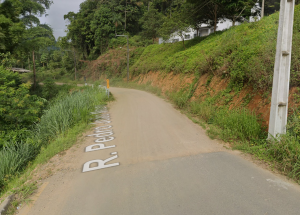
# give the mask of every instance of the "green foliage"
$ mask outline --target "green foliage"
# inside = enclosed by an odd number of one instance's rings
[[[20,21],[19,16],[21,11],[22,5],[19,1],[7,0],[3,1],[5,2],[0,3],[0,51],[3,52],[12,52],[18,44],[22,37],[24,32],[25,28],[24,24]]]
[[[261,138],[257,140],[253,140],[250,142],[243,142],[236,144],[235,148],[248,152],[255,155],[257,157],[275,165],[275,167],[290,177],[294,179],[300,183],[300,150],[299,131],[300,125],[299,114],[299,110],[294,110],[292,114],[289,115],[287,127],[287,134],[281,135],[278,139],[274,139],[266,140],[266,138]]]
[[[198,85],[198,83],[200,76],[198,75],[197,74],[195,78],[193,81],[189,86],[190,87],[183,88],[176,92],[176,91],[169,93],[168,94],[169,98],[175,103],[178,108],[183,108],[187,106],[189,101],[193,95]]]
[[[158,35],[158,32],[163,22],[163,15],[156,9],[152,7],[148,10],[140,20],[141,24],[142,22],[142,27],[143,29],[142,34],[145,38],[149,38],[153,40],[153,44]]]
[[[262,134],[262,127],[259,121],[257,116],[246,109],[245,108],[229,110],[225,108],[218,110],[216,114],[214,114],[213,120],[213,124],[218,125],[222,130],[222,136],[225,141],[232,140],[243,140],[241,141],[250,140],[256,140],[260,138]]]
[[[1,96],[0,105],[0,130],[5,131],[23,128],[28,126],[38,121],[41,114],[42,109],[46,101],[34,95],[30,95],[29,90],[31,86],[29,83],[25,84],[21,84],[19,74],[16,74],[10,71],[5,70],[3,67],[0,67],[0,98]]]
[[[46,110],[41,118],[40,123],[36,127],[36,131],[37,139],[40,143],[44,144],[55,137],[57,135],[66,132],[69,128],[73,126],[79,122],[88,122],[90,118],[90,111],[96,106],[101,104],[100,102],[106,100],[106,94],[103,92],[99,93],[99,91],[96,87],[95,89],[87,87],[82,91],[75,91],[71,94],[66,96],[58,96],[57,100],[52,102],[48,110]]]
[[[265,0],[265,14],[263,15],[267,16],[274,13],[274,12],[278,12],[280,9],[280,0]],[[262,3],[262,0],[259,0],[259,4],[261,7]],[[300,1],[296,1],[296,4],[300,3],[298,2]]]
[[[299,139],[300,139],[300,113],[299,108],[295,110],[293,110],[293,113],[288,116],[288,122],[289,122],[287,126],[287,128],[288,132]]]
[[[232,20],[234,26],[237,21],[243,22],[245,18],[249,19],[249,18],[252,14],[254,16],[258,14],[254,13],[260,9],[256,7],[257,0],[242,0],[244,1],[238,0],[217,0],[216,2],[218,3],[221,8],[222,12],[226,18]],[[255,12],[251,12],[254,10],[255,10]]]
[[[2,187],[2,186],[12,177],[17,173],[23,170],[23,169],[27,164],[30,161],[35,157],[38,151],[37,150],[33,145],[27,143],[19,142],[14,144],[10,144],[1,150],[0,151],[0,192]]]
[[[204,38],[198,38],[186,42],[186,50],[178,43],[170,44],[152,45],[147,47],[140,58],[130,69],[131,73],[136,75],[150,71],[160,71],[180,73],[193,73],[198,72],[202,74],[207,73],[218,75],[228,74],[232,82],[232,86],[236,86],[240,88],[247,82],[251,84],[255,89],[269,89],[272,85],[276,47],[278,23],[278,12],[258,22],[250,23],[245,23],[239,26],[233,27],[223,32],[219,32]],[[299,30],[300,22],[300,8],[298,5],[295,10],[295,18],[293,42],[292,70],[291,77],[291,86],[299,86],[299,81],[300,55],[300,34]]]
[[[58,91],[57,85],[55,83],[53,79],[49,78],[45,79],[43,83],[44,85],[42,89],[42,97],[48,100],[50,100],[50,99],[55,97],[57,95]]]
[[[36,124],[32,130],[27,134],[23,141],[17,142],[13,139],[5,142],[5,146],[0,152],[0,192],[5,184],[6,185],[9,180],[17,174],[23,171],[27,164],[37,156],[40,151],[41,147],[46,148],[49,143],[59,136],[67,134],[70,129],[82,124],[86,126],[91,119],[91,115],[90,112],[94,110],[95,106],[104,105],[104,103],[107,99],[106,93],[96,88],[85,87],[70,94],[64,93],[58,96],[51,104],[42,116],[40,122]],[[62,146],[66,147],[68,146],[64,145]]]
[[[180,8],[176,10],[173,12],[171,17],[165,17],[163,21],[164,21],[159,32],[159,33],[164,39],[165,40],[169,40],[170,37],[174,36],[178,36],[182,38],[184,48],[185,48],[185,44],[184,43],[185,39],[185,35],[189,28],[190,28],[190,23],[188,18],[187,20],[187,16],[189,16],[189,14],[187,14],[187,8],[185,7],[180,7]]]
[[[80,9],[78,13],[69,12],[64,18],[69,20],[68,31],[67,38],[72,40],[72,44],[84,57],[85,60],[90,56],[96,56],[105,53],[107,49],[110,40],[115,37],[116,34],[137,34],[140,29],[139,20],[143,13],[144,6],[135,0],[129,2],[124,0],[113,0],[111,1],[85,1],[80,5]],[[127,12],[125,17],[125,11]]]
[[[189,100],[188,93],[185,89],[181,89],[180,91],[176,92],[172,92],[169,94],[169,98],[173,101],[178,108],[184,108],[187,104],[188,98]]]

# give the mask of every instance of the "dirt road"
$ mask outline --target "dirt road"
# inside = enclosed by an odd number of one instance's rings
[[[56,173],[44,181],[34,198],[33,204],[20,210],[18,214],[42,215],[116,215],[217,215],[249,214],[262,215],[268,214],[277,215],[300,214],[300,195],[299,186],[289,182],[227,150],[216,141],[209,139],[201,128],[162,99],[148,93],[136,90],[111,88],[116,100],[104,115],[106,119],[97,124],[97,130],[93,129],[85,135],[94,135],[85,138],[82,142],[66,152],[65,156],[59,156],[49,165],[53,165],[53,169],[57,169]],[[104,147],[113,147],[100,150],[86,152],[86,147],[95,144],[95,140]],[[110,164],[115,166],[82,173],[85,162],[100,161],[87,166],[89,170],[96,169]],[[113,135],[101,139],[104,129],[106,133],[113,129]]]

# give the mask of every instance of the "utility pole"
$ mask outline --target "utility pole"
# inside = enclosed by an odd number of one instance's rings
[[[127,84],[129,81],[129,40],[128,35],[116,35],[116,37],[126,37],[127,39]]]
[[[277,41],[276,56],[274,70],[271,107],[269,125],[269,138],[275,137],[275,139],[277,135],[285,134],[286,132],[288,108],[289,84],[290,80],[290,73],[291,61],[292,47],[293,25],[294,16],[295,0],[281,0],[280,11],[280,15]]]
[[[265,4],[265,0],[262,0],[262,5],[261,16],[261,20],[264,16],[264,10]]]

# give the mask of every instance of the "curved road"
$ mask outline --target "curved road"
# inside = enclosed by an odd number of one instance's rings
[[[96,137],[86,137],[79,146],[73,148],[74,152],[73,160],[65,161],[69,171],[62,170],[44,181],[43,189],[39,191],[32,206],[21,210],[19,214],[44,215],[200,215],[246,215],[250,214],[257,215],[279,215],[300,214],[300,195],[299,186],[288,182],[229,151],[216,141],[210,140],[202,129],[162,99],[148,93],[132,89],[110,88],[116,99],[109,107],[110,123],[105,125],[112,125],[114,140],[104,144],[108,146],[114,145],[117,147],[89,152],[84,152],[86,146],[95,144]],[[104,160],[113,156],[117,151],[118,158],[108,162],[108,164],[119,162],[118,166],[82,173],[83,164],[89,161],[100,159]],[[87,133],[94,134],[94,129]],[[91,168],[98,166],[92,163]],[[96,126],[103,126],[106,124],[100,124]]]

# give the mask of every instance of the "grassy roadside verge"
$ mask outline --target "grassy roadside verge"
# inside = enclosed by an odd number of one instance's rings
[[[166,92],[164,96],[159,88],[151,86],[151,83],[144,84],[140,84],[133,82],[127,83],[120,79],[111,80],[112,86],[137,89],[153,93],[170,101],[193,121],[203,127],[206,131],[208,136],[213,139],[220,139],[226,142],[229,142],[233,150],[239,150],[252,155],[257,159],[265,162],[285,175],[291,178],[300,184],[300,143],[299,139],[300,135],[300,116],[299,111],[295,110],[289,117],[288,124],[288,131],[286,135],[281,136],[280,141],[276,140],[267,140],[267,136],[266,127],[262,126],[262,120],[252,112],[242,107],[234,109],[229,109],[229,105],[225,104],[220,106],[215,105],[214,101],[218,98],[212,97],[208,97],[202,101],[190,101],[189,90],[185,91],[183,90],[176,92]]]
[[[38,166],[46,162],[56,154],[69,148],[74,144],[81,133],[90,127],[89,123],[92,117],[90,112],[95,110],[95,106],[104,106],[108,100],[104,91],[97,88],[87,87],[82,87],[72,92],[58,96],[44,113],[41,118],[40,122],[33,127],[23,142],[8,142],[4,148],[0,152],[0,180],[1,196],[4,197],[10,193],[15,193],[17,197],[13,204],[15,205],[25,201],[27,197],[31,194],[36,187],[36,181],[30,182],[32,171]]]
[[[40,153],[33,162],[28,165],[26,169],[23,173],[16,176],[8,183],[4,193],[3,197],[13,194],[15,194],[14,200],[12,201],[7,213],[9,215],[15,214],[19,205],[22,205],[30,202],[30,196],[35,192],[38,187],[38,181],[34,180],[32,174],[34,170],[38,168],[42,165],[48,162],[51,158],[57,154],[70,148],[80,140],[82,133],[93,127],[85,123],[79,123],[73,127],[73,128],[69,129],[67,133],[60,135],[45,148],[42,149]]]

